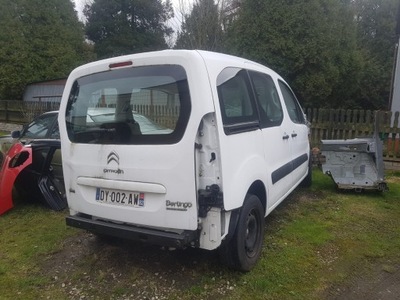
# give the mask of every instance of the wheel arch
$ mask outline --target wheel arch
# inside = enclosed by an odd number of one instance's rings
[[[250,186],[246,194],[246,196],[250,194],[256,195],[260,200],[263,207],[264,212],[264,216],[266,215],[267,203],[267,192],[266,188],[264,184],[261,180],[255,180]],[[244,204],[245,198],[243,200],[242,206],[233,210],[231,215],[228,233],[226,237],[225,238],[225,242],[229,241],[232,237],[233,233],[235,232],[239,217],[242,208]]]
[[[266,213],[267,203],[267,192],[266,188],[264,184],[261,180],[255,180],[257,181],[253,182],[248,191],[247,194],[252,194],[257,196],[260,200],[264,210],[264,217]]]

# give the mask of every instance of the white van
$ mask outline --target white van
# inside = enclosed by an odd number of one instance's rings
[[[264,236],[264,218],[301,183],[310,184],[311,180],[308,128],[303,112],[290,88],[282,78],[269,68],[245,59],[207,51],[166,50],[118,57],[94,62],[75,69],[68,78],[60,108],[59,123],[61,135],[64,179],[70,213],[66,224],[96,233],[159,244],[177,248],[194,247],[211,250],[220,248],[221,258],[229,265],[238,270],[249,271],[260,257]]]

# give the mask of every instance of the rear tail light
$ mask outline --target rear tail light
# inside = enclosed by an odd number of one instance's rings
[[[122,62],[114,63],[110,64],[109,67],[111,69],[117,68],[130,66],[134,64],[133,63],[132,61],[124,61],[126,62]]]

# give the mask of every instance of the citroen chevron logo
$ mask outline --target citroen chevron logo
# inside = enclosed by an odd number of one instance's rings
[[[109,164],[113,161],[115,161],[119,166],[119,155],[114,151],[112,151],[112,153],[111,151],[107,157],[107,164]]]
[[[112,151],[108,154],[107,159],[107,165],[109,165],[113,160],[116,164],[117,162],[118,167],[117,169],[111,168],[104,168],[103,171],[105,173],[123,174],[124,174],[124,171],[119,168],[119,155],[114,151]]]

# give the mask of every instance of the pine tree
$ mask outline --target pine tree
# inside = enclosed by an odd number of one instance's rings
[[[73,68],[87,61],[92,57],[90,47],[84,42],[83,24],[79,22],[73,4],[68,0],[0,0],[0,29],[0,66],[0,99],[21,99],[26,84],[37,81],[66,77]]]
[[[86,5],[84,12],[87,19],[87,23],[85,29],[88,39],[94,43],[94,48],[98,58],[108,57],[126,54],[163,49],[168,47],[165,38],[173,33],[173,29],[166,25],[167,20],[173,17],[173,9],[170,1],[168,0],[164,3],[160,0],[94,0],[91,5]]]

